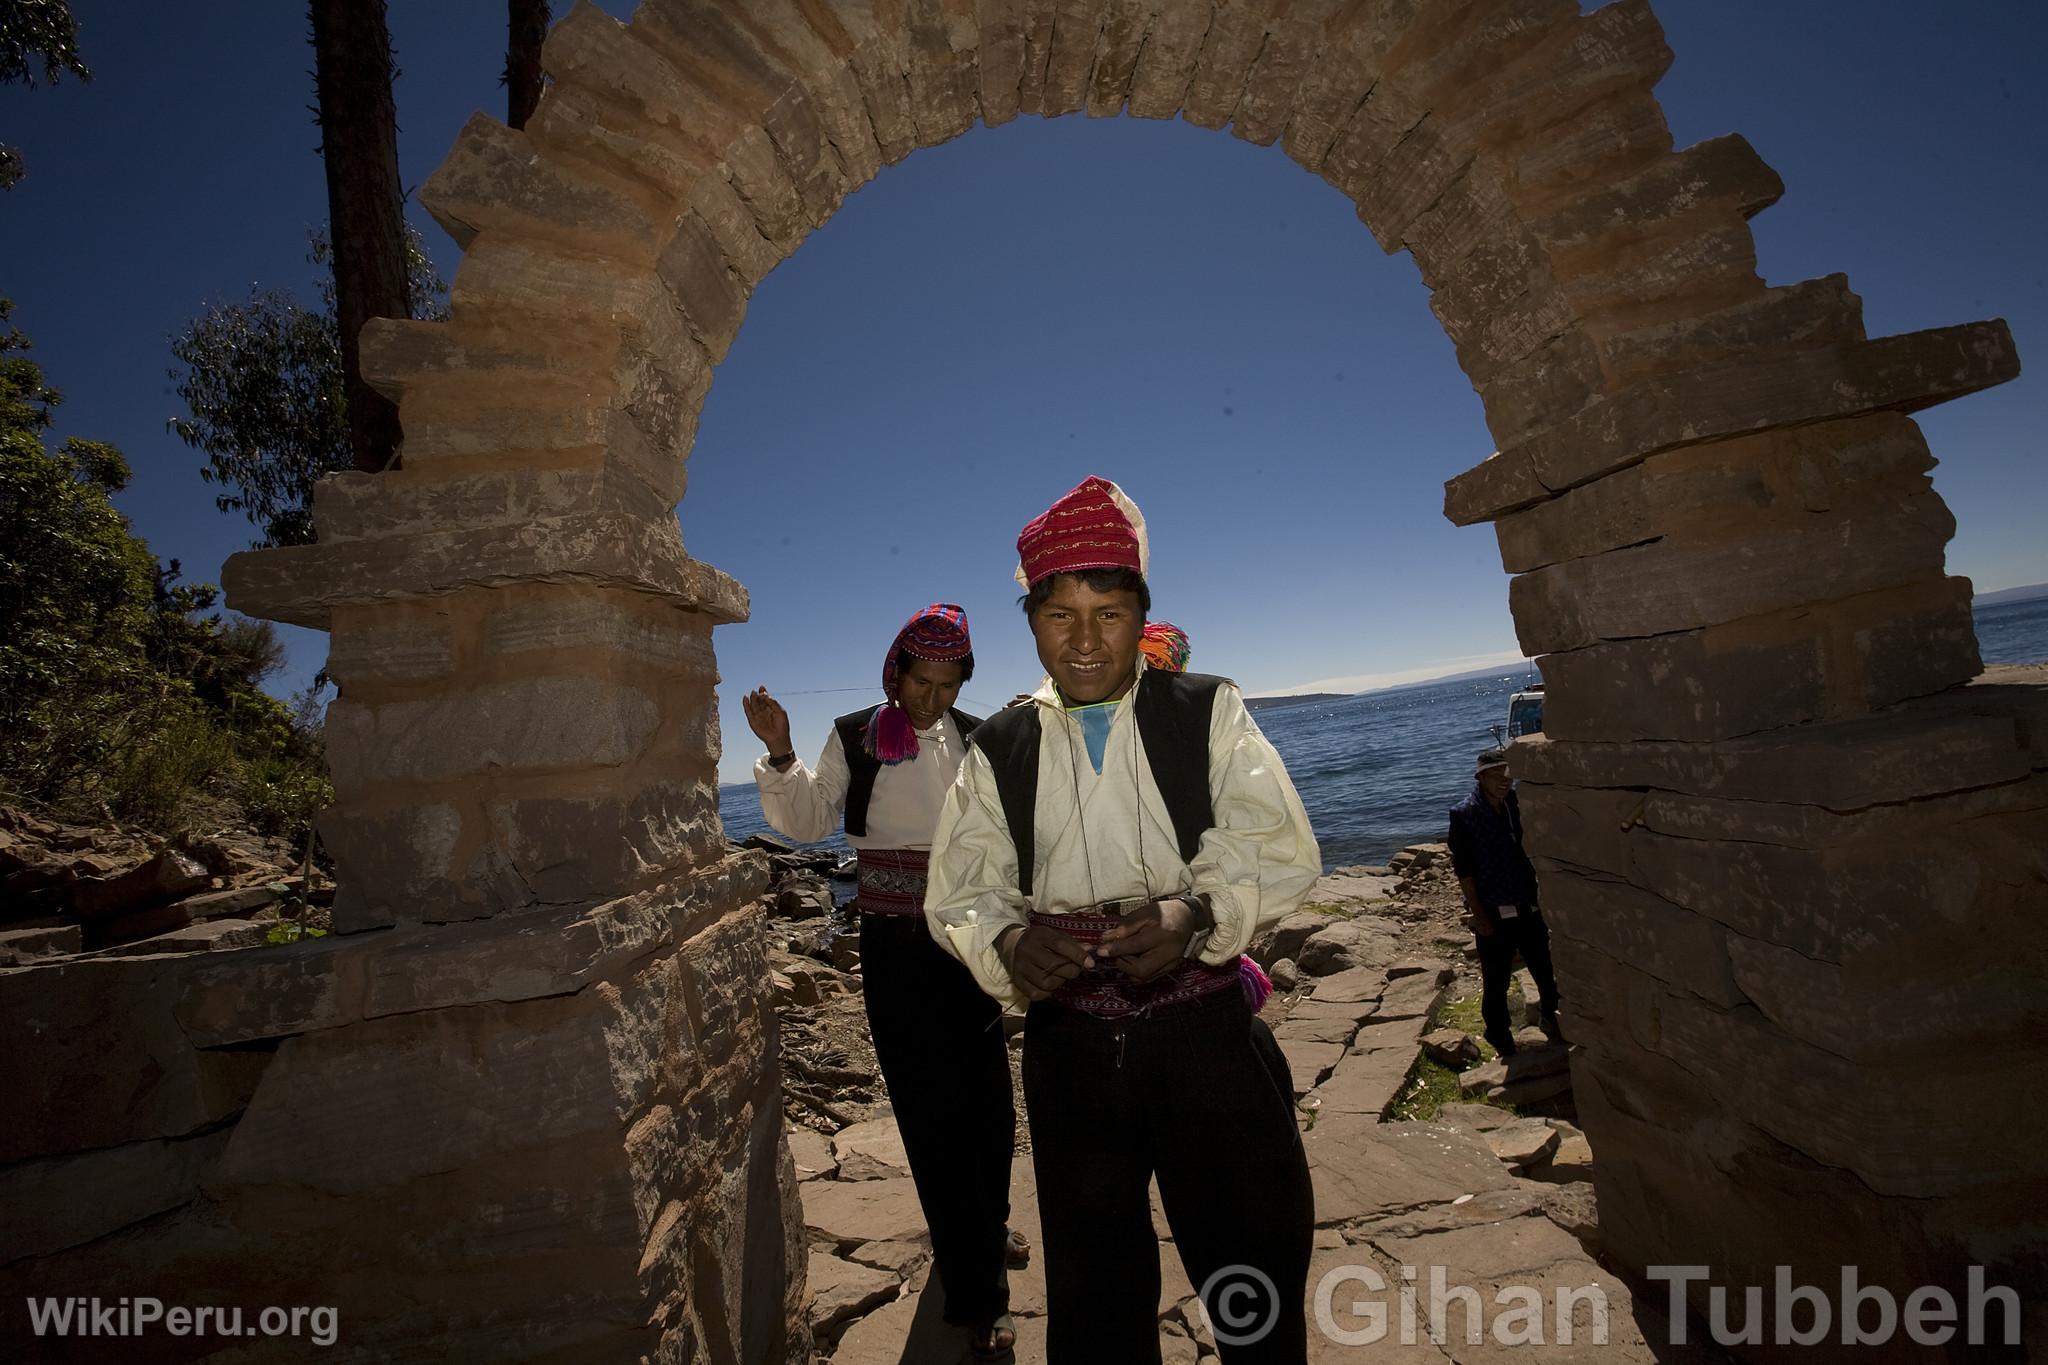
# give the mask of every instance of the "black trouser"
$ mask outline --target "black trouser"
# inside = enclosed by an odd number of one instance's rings
[[[981,1325],[1008,1309],[1008,1283],[1003,1271],[1016,1114],[999,1007],[980,987],[965,967],[933,941],[923,917],[862,916],[861,959],[866,1010],[878,1062],[882,1070],[931,1238],[949,1322]]]
[[[1495,918],[1492,934],[1476,935],[1482,978],[1481,1011],[1486,1038],[1500,1048],[1502,1038],[1512,1039],[1513,1025],[1509,1018],[1506,996],[1515,957],[1518,951],[1536,984],[1541,1012],[1554,1015],[1558,1007],[1559,996],[1552,969],[1547,928],[1539,913],[1525,907],[1514,918]]]
[[[1047,1001],[1032,1005],[1027,1018],[1023,1075],[1039,1198],[1048,1292],[1048,1360],[1054,1365],[1094,1362],[1152,1365],[1159,1361],[1159,1246],[1151,1221],[1148,1183],[1156,1172],[1165,1213],[1188,1277],[1205,1298],[1224,1362],[1304,1362],[1306,1354],[1305,1294],[1313,1231],[1313,1198],[1287,1064],[1267,1026],[1253,1018],[1241,990],[1235,988],[1146,1017],[1106,1021]],[[1249,1266],[1268,1279],[1275,1294],[1244,1290],[1256,1277],[1220,1271]],[[1226,1344],[1271,1321],[1256,1341]]]

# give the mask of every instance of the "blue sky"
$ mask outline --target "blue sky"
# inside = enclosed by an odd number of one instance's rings
[[[815,753],[831,715],[876,698],[883,650],[906,615],[933,598],[966,605],[980,646],[970,701],[993,706],[1038,678],[1010,579],[1017,528],[1089,472],[1121,481],[1153,524],[1155,611],[1191,631],[1197,668],[1233,675],[1251,691],[1357,687],[1448,671],[1514,651],[1493,532],[1441,519],[1441,483],[1487,454],[1493,443],[1408,257],[1385,257],[1340,196],[1279,153],[1184,124],[1074,118],[984,128],[887,169],[762,285],[709,397],[679,518],[690,552],[749,584],[755,618],[717,633],[729,781],[758,751],[737,706],[741,691],[763,682],[789,701],[802,751]],[[1775,284],[1846,271],[1874,336],[2002,315],[2033,373],[1920,417],[1941,465],[1934,480],[1960,522],[1948,563],[1985,591],[2048,579],[2041,348],[2048,333],[2038,143],[2048,128],[2048,90],[2033,72],[2048,26],[2037,5],[2009,2],[1928,9],[1891,0],[1669,0],[1656,6],[1677,56],[1659,91],[1679,145],[1741,131],[1786,180],[1786,198],[1754,221],[1764,278]],[[174,6],[77,0],[81,45],[96,82],[0,91],[0,137],[25,150],[30,178],[0,201],[0,282],[65,403],[58,431],[115,441],[137,470],[120,505],[157,552],[206,581],[252,531],[214,508],[199,456],[172,439],[168,340],[206,301],[241,299],[254,284],[310,290],[304,234],[326,216],[301,7],[278,0]],[[501,114],[502,3],[394,0],[403,175],[423,182],[474,109]],[[301,686],[325,656],[323,635],[290,630],[291,666],[279,689]],[[414,215],[451,278],[459,253],[423,214]]]

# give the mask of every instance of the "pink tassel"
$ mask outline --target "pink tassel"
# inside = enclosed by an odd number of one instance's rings
[[[1240,983],[1253,1013],[1258,1013],[1274,991],[1271,981],[1250,956],[1241,956],[1239,960]]]
[[[886,766],[917,757],[919,747],[915,729],[905,710],[891,702],[877,710],[868,725],[864,745],[870,755]]]

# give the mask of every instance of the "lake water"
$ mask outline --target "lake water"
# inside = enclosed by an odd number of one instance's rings
[[[1446,809],[1469,790],[1472,756],[1493,743],[1489,727],[1502,723],[1511,694],[1537,677],[1527,670],[1511,670],[1492,677],[1426,685],[1260,711],[1257,719],[1285,761],[1318,835],[1326,867],[1382,862],[1405,845],[1442,838]],[[1985,663],[2048,662],[2048,598],[1980,609],[1975,617]],[[755,788],[749,783],[722,787],[721,810],[728,834],[735,839],[766,831]],[[836,837],[825,846],[844,847]]]

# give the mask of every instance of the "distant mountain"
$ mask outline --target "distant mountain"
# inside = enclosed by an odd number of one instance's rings
[[[1368,689],[1369,692],[1388,692],[1437,685],[1449,682],[1504,677],[1519,673],[1526,675],[1529,687],[1542,683],[1541,674],[1534,669],[1532,663],[1521,664],[1499,665],[1453,673],[1407,683],[1382,688]]]
[[[1972,605],[1976,607],[1993,606],[2048,597],[2048,582],[2015,587],[1975,596]]]

